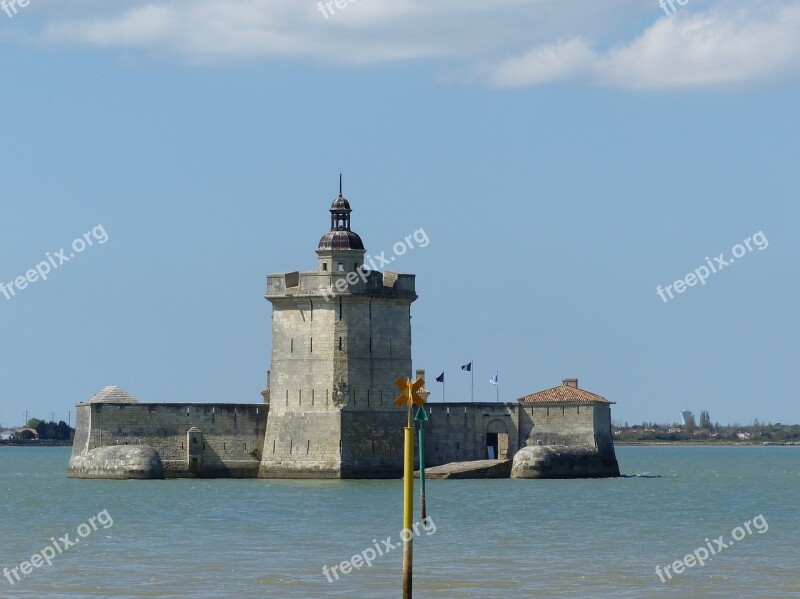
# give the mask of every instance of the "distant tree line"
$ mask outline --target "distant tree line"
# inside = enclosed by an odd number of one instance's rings
[[[800,425],[769,424],[763,424],[757,419],[750,425],[741,425],[737,423],[722,426],[718,422],[712,423],[708,410],[702,410],[697,424],[692,415],[683,423],[661,424],[653,422],[644,422],[640,425],[630,425],[627,421],[623,425],[615,426],[615,439],[621,441],[679,441],[686,440],[709,441],[738,441],[766,443],[784,443],[789,442],[800,443]]]
[[[27,428],[33,429],[37,431],[40,440],[72,441],[74,434],[74,429],[70,427],[67,423],[62,420],[56,423],[55,421],[47,421],[31,418],[27,424]],[[23,431],[21,437],[33,438],[33,434],[28,431]]]

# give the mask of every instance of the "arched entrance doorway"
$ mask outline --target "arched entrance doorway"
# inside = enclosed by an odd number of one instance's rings
[[[508,455],[509,441],[508,428],[505,422],[499,419],[494,419],[489,421],[487,425],[485,439],[486,453],[485,457],[489,459],[507,459]]]

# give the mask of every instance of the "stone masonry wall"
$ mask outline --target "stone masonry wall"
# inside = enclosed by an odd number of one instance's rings
[[[188,473],[187,452],[187,430],[196,426],[202,434],[201,462],[195,476],[229,476],[256,477],[263,447],[268,406],[263,404],[213,404],[179,403],[162,404],[132,403],[119,404],[109,403],[87,403],[77,407],[76,443],[72,455],[84,454],[98,447],[133,445],[151,446],[160,454],[166,476],[182,476]]]
[[[342,364],[345,380],[349,381],[350,393],[345,409],[384,411],[388,409],[396,409],[393,402],[399,392],[394,381],[399,377],[410,377],[412,373],[411,350],[410,302],[396,299],[390,300],[372,297],[355,297],[345,304],[344,320],[346,324],[345,341],[346,364]]]
[[[401,478],[403,473],[404,437],[403,432],[407,417],[405,410],[393,406],[382,411],[372,409],[367,411],[346,410],[341,412],[342,432],[342,449],[341,458],[342,478]]]
[[[544,445],[560,445],[575,446],[580,445],[595,446],[594,415],[595,409],[593,405],[565,405],[559,404],[547,406],[535,406],[520,404],[521,438],[526,440],[522,445],[536,445],[540,442]]]
[[[442,404],[430,403],[425,406],[430,419],[425,424],[425,459],[427,465],[434,466],[457,461],[465,461],[487,459],[486,436],[488,432],[507,432],[509,441],[508,458],[512,457],[519,447],[519,417],[516,403],[473,403],[446,403]]]
[[[88,404],[81,404],[76,407],[75,433],[73,441],[72,454],[74,456],[87,452],[88,448],[91,426],[91,406]]]
[[[610,451],[614,453],[613,435],[612,428],[610,410],[610,405],[606,404],[602,405],[596,404],[594,414],[594,428],[597,440],[598,448],[602,451]]]
[[[265,436],[262,460],[258,475],[263,478],[339,478],[341,471],[341,432],[340,411],[331,409],[309,410],[281,411],[269,414],[267,431]]]

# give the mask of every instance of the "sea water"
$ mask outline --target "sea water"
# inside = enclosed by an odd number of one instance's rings
[[[428,520],[414,535],[414,597],[487,598],[797,597],[800,593],[800,500],[800,447],[658,447],[617,447],[622,478],[586,480],[430,480],[427,485]],[[165,480],[161,481],[72,480],[65,477],[70,448],[0,447],[0,567],[10,569],[0,580],[0,597],[62,598],[97,597],[131,598],[318,597],[380,598],[401,596],[402,481]],[[23,574],[20,565],[45,552],[50,559],[36,567]],[[717,551],[703,566],[685,557],[704,552]]]

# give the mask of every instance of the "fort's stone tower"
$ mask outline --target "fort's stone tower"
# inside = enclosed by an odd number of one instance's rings
[[[402,432],[406,411],[394,407],[396,377],[412,375],[410,308],[416,297],[414,275],[372,271],[366,267],[364,242],[350,227],[351,206],[341,190],[331,207],[331,230],[323,235],[317,248],[318,270],[269,275],[266,297],[273,305],[271,371],[268,394],[270,405],[259,476],[270,478],[363,478],[396,477],[402,474]]]

